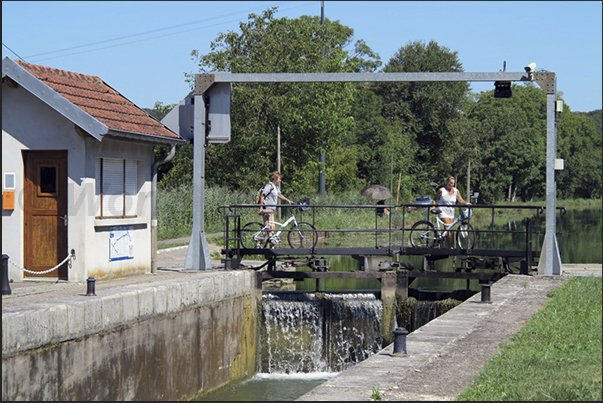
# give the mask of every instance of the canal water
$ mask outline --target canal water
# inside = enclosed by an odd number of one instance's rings
[[[351,291],[332,297],[327,301],[318,301],[315,292],[317,288],[316,280],[308,279],[294,284],[297,291],[307,291],[304,297],[269,294],[265,295],[263,305],[264,329],[260,329],[261,356],[257,375],[238,385],[230,386],[194,400],[209,401],[292,401],[306,393],[346,368],[380,350],[378,336],[381,304],[370,291],[380,291],[380,281],[373,279],[352,280],[348,279],[325,279],[320,286],[323,291]],[[568,211],[557,218],[557,237],[562,263],[602,263],[602,209]],[[498,226],[490,226],[491,231],[512,231],[506,234],[498,233],[478,240],[477,248],[499,248],[520,249],[525,248],[525,220]],[[480,288],[478,281],[416,278],[409,287],[421,291],[448,291],[466,289],[478,292]],[[350,271],[358,268],[358,261],[348,256],[331,256],[329,271]],[[532,219],[534,249],[541,249],[544,236],[545,218],[542,214]],[[436,261],[436,270],[452,271],[457,263],[450,258]],[[411,264],[417,269],[421,268],[422,258],[405,256],[400,261]],[[426,316],[435,317],[433,304],[418,304],[417,309],[426,310]],[[376,265],[384,257],[373,257],[369,265]]]

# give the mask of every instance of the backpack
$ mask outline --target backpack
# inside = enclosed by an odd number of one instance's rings
[[[260,198],[265,185],[259,188],[255,194],[255,196],[253,204],[258,205],[256,204],[260,204]],[[272,191],[274,187],[275,186],[271,184],[273,183],[270,183],[271,187],[269,193],[264,197],[267,197]]]

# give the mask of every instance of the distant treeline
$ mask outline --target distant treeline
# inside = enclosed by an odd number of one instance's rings
[[[456,176],[462,194],[478,192],[480,203],[542,200],[546,198],[546,94],[536,83],[513,84],[511,98],[494,98],[494,89],[474,94],[467,82],[407,82],[402,83],[271,83],[233,84],[231,108],[231,141],[226,144],[213,144],[206,148],[205,185],[222,187],[237,191],[249,191],[266,182],[269,172],[277,169],[278,159],[284,177],[282,185],[284,194],[311,195],[318,193],[319,173],[323,169],[327,193],[338,194],[361,189],[372,183],[389,187],[402,204],[418,194],[433,194],[433,182],[442,184],[448,175]],[[240,24],[240,31],[220,34],[212,43],[208,54],[191,53],[198,62],[199,72],[226,71],[238,73],[298,72],[462,72],[463,68],[456,52],[432,42],[414,41],[402,46],[386,64],[360,39],[352,45],[353,29],[327,19],[321,25],[319,17],[303,16],[297,19],[277,18],[273,7],[260,15],[250,15],[248,22]],[[558,198],[602,198],[602,149],[601,110],[574,113],[564,101],[563,110],[557,117],[557,158],[564,159],[564,170],[556,172]],[[167,189],[192,184],[193,150],[191,144],[180,147],[171,163],[161,166],[159,187]],[[149,112],[160,120],[174,106],[157,103]],[[156,157],[166,156],[169,150],[157,147]],[[277,155],[277,133],[280,133],[280,156]],[[559,90],[558,99],[563,101],[563,93]],[[321,167],[321,153],[325,158]]]

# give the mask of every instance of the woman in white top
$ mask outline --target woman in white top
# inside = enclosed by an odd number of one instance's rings
[[[269,183],[266,184],[260,195],[259,203],[262,205],[257,213],[263,216],[264,225],[269,225],[273,231],[276,225],[269,222],[274,221],[274,213],[277,203],[277,199],[280,199],[292,204],[294,203],[283,195],[280,190],[280,186],[283,176],[280,172],[274,171],[269,174]],[[273,235],[271,231],[268,235],[269,236]],[[255,247],[260,247],[259,242]]]
[[[444,187],[439,188],[433,201],[433,204],[439,204],[440,212],[438,216],[445,224],[448,228],[454,220],[454,207],[448,207],[451,205],[460,204],[471,205],[463,199],[455,185],[455,179],[453,176],[449,176]],[[446,237],[449,238],[449,232]]]

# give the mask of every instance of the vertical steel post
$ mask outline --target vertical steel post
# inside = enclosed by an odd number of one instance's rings
[[[557,149],[556,121],[556,76],[552,73],[548,73],[548,75],[543,77],[544,83],[548,84],[543,87],[547,93],[547,131],[546,154],[546,229],[545,236],[538,267],[538,274],[543,275],[561,275],[561,261],[556,236],[556,189],[554,165]]]
[[[193,228],[185,262],[185,269],[200,270],[207,270],[212,268],[210,255],[204,229],[204,209],[205,161],[205,152],[207,129],[207,112],[206,97],[202,94],[194,94],[194,138],[193,185]]]
[[[532,248],[532,232],[531,217],[527,217],[526,220],[526,260],[527,270],[531,270],[530,269],[533,263]]]

